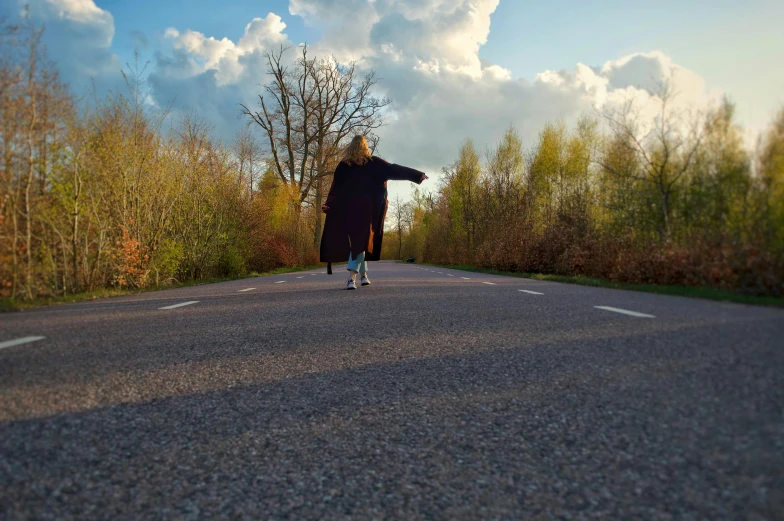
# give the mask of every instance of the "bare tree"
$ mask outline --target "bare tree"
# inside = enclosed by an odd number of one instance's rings
[[[233,146],[240,178],[247,181],[251,198],[257,183],[260,179],[261,169],[261,149],[248,128],[243,128],[237,134],[234,141]]]
[[[348,139],[358,134],[367,136],[374,149],[378,140],[372,131],[383,124],[382,109],[390,103],[390,99],[376,97],[371,92],[376,80],[374,71],[360,77],[353,63],[346,66],[338,64],[334,58],[317,60],[308,57],[308,46],[302,46],[297,60],[290,66],[284,63],[283,57],[288,48],[281,47],[279,51],[266,54],[270,82],[263,86],[265,92],[257,97],[261,111],[251,109],[241,104],[243,114],[263,130],[272,168],[283,182],[298,193],[300,204],[307,204],[313,195],[312,203],[319,209],[325,189],[324,180],[333,173],[341,149]],[[318,221],[315,227],[314,243],[319,242],[321,213],[316,212]]]
[[[398,253],[397,258],[402,259],[402,241],[404,231],[410,226],[412,218],[411,204],[407,202],[403,202],[398,193],[393,202],[393,211],[392,216],[394,220],[394,224],[398,237]]]
[[[601,166],[611,174],[619,176],[629,176],[652,185],[659,197],[659,236],[666,241],[671,235],[672,196],[677,184],[692,165],[703,139],[705,126],[702,117],[693,117],[685,118],[670,105],[676,94],[669,82],[665,81],[660,84],[658,96],[661,101],[657,117],[647,131],[643,129],[638,108],[630,100],[620,109],[607,108],[601,114],[608,123],[618,145],[624,147],[639,159],[640,171],[616,170],[610,162],[600,161]]]
[[[38,67],[42,30],[35,27],[28,23],[25,27],[30,31],[26,42],[28,55],[26,79],[27,110],[25,124],[27,128],[27,178],[25,183],[24,196],[25,236],[26,269],[25,274],[25,292],[28,299],[33,297],[33,260],[32,231],[33,227],[32,198],[33,179],[36,166],[36,154],[35,139],[40,126],[39,103],[40,89],[38,83],[39,78]],[[29,16],[25,9],[25,18]]]

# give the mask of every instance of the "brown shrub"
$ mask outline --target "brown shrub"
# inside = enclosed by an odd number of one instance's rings
[[[262,272],[269,271],[278,268],[295,266],[297,263],[297,255],[294,246],[287,241],[285,237],[273,234],[263,234],[256,238],[253,247],[253,253],[250,258],[249,265],[250,269],[255,271]]]
[[[681,244],[636,243],[633,237],[620,238],[592,232],[581,239],[573,238],[566,229],[551,227],[538,236],[521,226],[516,228],[500,227],[490,232],[475,253],[475,264],[480,267],[509,271],[596,277],[620,283],[674,285],[692,287],[708,287],[751,294],[780,296],[784,294],[784,262],[759,248],[735,243],[723,237],[708,238],[697,235],[689,237]],[[451,254],[448,258],[430,259],[439,262],[460,263],[464,257],[453,260]]]

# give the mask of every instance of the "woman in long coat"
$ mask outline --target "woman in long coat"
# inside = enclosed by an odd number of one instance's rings
[[[356,290],[356,276],[360,272],[363,287],[370,284],[367,274],[367,261],[380,260],[384,223],[388,205],[386,185],[388,180],[406,180],[419,184],[428,178],[422,171],[390,163],[371,154],[364,136],[356,136],[346,149],[342,160],[336,168],[330,192],[322,209],[327,214],[320,250],[320,261],[329,263],[331,273],[331,262],[342,262],[348,259],[348,270],[351,274],[345,289]]]

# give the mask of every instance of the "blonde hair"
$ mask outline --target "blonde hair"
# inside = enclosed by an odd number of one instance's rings
[[[358,135],[353,138],[351,142],[344,150],[343,156],[342,160],[350,165],[364,165],[372,156],[367,141],[364,136]]]

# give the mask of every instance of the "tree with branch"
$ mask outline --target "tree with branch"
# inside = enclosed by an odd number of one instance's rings
[[[398,248],[397,259],[402,259],[403,235],[406,229],[410,228],[412,216],[412,208],[410,203],[402,200],[399,194],[397,194],[392,205],[392,216],[394,220],[394,228],[397,232],[398,244]]]
[[[391,101],[385,97],[379,98],[371,93],[376,80],[374,71],[360,77],[353,62],[344,67],[333,58],[314,59],[308,56],[308,47],[302,45],[298,59],[291,65],[285,65],[284,56],[288,48],[281,47],[278,51],[265,54],[267,61],[267,73],[272,79],[263,86],[264,92],[258,96],[259,111],[241,104],[243,115],[263,130],[272,168],[284,184],[298,193],[300,205],[312,204],[320,209],[323,195],[328,187],[324,182],[333,173],[339,159],[340,151],[347,140],[358,134],[365,135],[374,149],[378,140],[372,132],[383,124],[382,111]],[[320,221],[315,228],[314,245],[319,241],[321,228]],[[316,211],[318,221],[322,215]]]
[[[643,130],[638,109],[632,102],[628,102],[620,109],[607,108],[601,114],[608,123],[615,140],[615,144],[627,149],[638,160],[639,170],[633,172],[613,168],[612,162],[600,160],[600,164],[605,171],[617,176],[629,176],[652,186],[658,197],[658,232],[661,239],[667,241],[671,236],[673,205],[672,199],[679,182],[690,169],[703,140],[705,125],[701,116],[686,118],[671,106],[675,94],[670,83],[665,81],[660,84],[657,94],[660,100],[658,114],[650,128]]]

